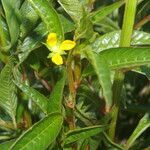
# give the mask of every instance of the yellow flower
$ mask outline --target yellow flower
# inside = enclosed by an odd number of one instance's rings
[[[65,54],[65,50],[67,51],[73,49],[75,47],[76,43],[73,41],[69,40],[65,40],[61,43],[58,42],[56,33],[49,33],[48,38],[47,36],[46,44],[48,48],[51,52],[48,56],[48,58],[51,58],[52,62],[56,64],[56,65],[60,65],[63,64],[63,59],[61,55]]]

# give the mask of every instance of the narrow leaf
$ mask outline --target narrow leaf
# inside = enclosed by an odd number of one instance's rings
[[[17,67],[15,67],[13,71],[14,78],[15,78],[14,82],[20,89],[21,90],[36,103],[39,108],[46,114],[47,114],[47,107],[48,99],[42,94],[33,88],[28,86],[29,85],[24,84],[26,83],[22,81],[22,75],[20,71],[19,71]]]
[[[28,86],[24,84],[18,83],[16,81],[16,85],[27,95],[33,100],[42,111],[46,114],[47,114],[47,107],[48,99],[42,94],[33,88]]]
[[[62,107],[62,106],[63,90],[65,85],[66,77],[66,73],[64,70],[62,77],[56,84],[50,96],[48,106],[48,113],[57,112],[61,113]]]
[[[6,50],[11,47],[9,46],[11,45],[9,41],[10,40],[9,37],[9,33],[8,28],[6,24],[6,23],[2,17],[1,15],[0,18],[0,47],[2,50]]]
[[[13,122],[15,126],[15,120],[17,104],[16,90],[15,85],[13,82],[13,77],[12,70],[14,66],[13,64],[13,60],[11,58],[8,63],[7,63],[3,69],[0,74],[0,106],[9,114],[13,121]]]
[[[106,107],[106,111],[107,113],[112,105],[112,90],[111,92],[112,85],[110,77],[110,71],[108,66],[105,60],[101,57],[103,59],[99,59],[99,56],[89,48],[90,49],[85,49],[84,52],[88,60],[89,60],[93,67],[97,75],[99,82],[102,87],[104,99],[105,99]]]
[[[138,137],[149,127],[150,127],[150,118],[148,113],[146,114],[145,114],[143,118],[139,121],[139,123],[134,131],[127,141],[125,148],[125,149],[129,149]]]
[[[124,150],[122,146],[113,142],[105,132],[103,132],[106,142],[111,145],[114,149],[116,148],[118,150]]]
[[[60,131],[62,126],[63,120],[62,116],[60,114],[54,113],[55,114],[51,114],[46,117],[45,118],[34,125],[20,136],[17,140],[12,146],[10,149],[13,150],[25,150],[33,148],[31,149],[33,150],[43,150],[47,148],[53,141],[54,143],[54,141],[58,135]]]
[[[22,23],[20,27],[21,33],[21,37],[23,38],[34,28],[37,23],[37,21],[39,18],[39,17],[32,6],[31,5],[27,0],[25,0],[20,9],[21,15],[23,19],[22,18]]]
[[[41,18],[44,23],[46,24],[48,32],[52,32],[57,33],[57,34],[61,41],[63,38],[63,31],[62,26],[57,13],[53,7],[51,6],[47,0],[43,1],[44,0],[28,0],[32,5],[35,10],[36,10],[38,14]]]
[[[133,48],[129,47],[131,48],[116,48],[110,49],[100,52],[99,59],[105,59],[106,62],[107,60],[108,66],[112,69],[119,69],[132,68],[138,66],[145,65],[150,63],[150,50],[147,46],[147,48]]]
[[[126,1],[122,0],[121,1],[114,3],[108,6],[103,7],[98,10],[97,11],[92,13],[91,16],[92,21],[93,23],[97,23],[101,21],[103,19],[108,15],[110,14],[115,10],[124,4],[125,2]]]
[[[11,40],[11,44],[14,45],[17,41],[19,34],[19,28],[20,22],[18,16],[18,4],[17,0],[2,0],[2,4],[4,9],[5,14],[7,23],[8,24]]]
[[[93,136],[102,132],[106,129],[106,126],[100,125],[96,125],[98,126],[94,126],[78,129],[77,129],[70,131],[67,133],[66,132],[66,137],[64,143],[67,147],[68,144],[71,144],[77,141],[83,139],[81,140],[86,139],[92,136]]]
[[[77,28],[75,32],[75,40],[80,39],[78,38],[83,38],[89,40],[89,41],[93,41],[94,38],[95,40],[95,34],[93,29],[93,25],[86,11],[84,9],[82,16],[82,17],[77,25]]]

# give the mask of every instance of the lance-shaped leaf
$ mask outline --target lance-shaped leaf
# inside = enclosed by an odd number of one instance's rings
[[[100,52],[99,57],[100,60],[103,59],[108,63],[109,68],[114,69],[122,69],[126,68],[129,69],[138,66],[145,65],[150,63],[150,50],[147,46],[147,48],[136,48],[138,47],[133,48],[129,47],[131,48],[116,48],[110,49]]]
[[[98,126],[94,126],[78,129],[77,129],[70,131],[67,133],[66,134],[66,139],[65,137],[64,143],[66,146],[75,142],[78,142],[76,141],[83,139],[81,140],[86,139],[90,137],[100,133],[104,131],[105,129],[106,131],[106,126],[102,125],[96,125]]]
[[[118,150],[124,150],[124,148],[120,145],[116,143],[113,142],[105,132],[103,132],[103,134],[105,138],[102,140],[105,140],[109,145],[110,143],[111,147],[115,149],[116,148]]]
[[[33,88],[28,86],[24,84],[22,84],[16,83],[17,86],[27,95],[29,96],[27,97],[30,97],[42,111],[46,114],[47,114],[47,107],[48,99],[42,94]]]
[[[5,14],[7,23],[8,24],[11,40],[11,44],[13,45],[15,44],[17,40],[19,35],[19,31],[20,21],[18,15],[18,8],[19,2],[16,1],[18,0],[2,0],[2,4],[4,9]]]
[[[44,23],[46,24],[48,32],[53,32],[57,34],[61,41],[63,38],[63,31],[61,23],[57,13],[53,7],[51,6],[47,0],[43,1],[44,0],[28,0],[32,5],[35,10],[36,10],[38,14],[41,18]]]
[[[115,10],[124,4],[125,2],[126,1],[122,0],[118,2],[117,2],[105,7],[103,7],[96,11],[91,14],[91,19],[93,23],[97,23],[101,21],[103,19],[108,15],[110,14]]]
[[[63,121],[63,117],[60,114],[56,113],[52,113],[54,114],[50,114],[46,117],[40,121],[38,122],[25,132],[21,135],[11,147],[10,149],[13,150],[25,150],[29,149],[36,150],[43,150],[47,148],[50,144],[54,142],[54,141],[57,137],[61,129]]]
[[[21,7],[20,10],[21,14],[23,19],[22,18],[22,23],[20,27],[21,32],[21,36],[22,38],[26,36],[35,26],[37,23],[37,19],[38,21],[39,17],[32,6],[31,5],[28,1],[24,1],[24,2]]]
[[[108,33],[96,39],[95,42],[92,43],[92,50],[97,51],[95,52],[100,52],[106,49],[117,47],[119,47],[120,39],[120,33],[122,32],[118,31],[113,31],[115,32]],[[133,35],[132,36],[131,45],[149,45],[150,41],[150,34],[145,32],[139,31],[134,31]]]
[[[97,75],[98,79],[99,82],[102,87],[104,99],[105,99],[106,107],[106,112],[108,112],[112,105],[112,90],[111,92],[112,85],[110,77],[110,72],[107,61],[101,57],[103,59],[100,59],[99,55],[94,52],[89,48],[89,50],[87,46],[87,48],[85,48],[84,53],[92,65]]]
[[[90,41],[93,41],[91,40],[95,39],[95,35],[96,35],[93,29],[93,26],[91,21],[86,11],[84,9],[82,16],[82,18],[81,18],[79,23],[78,24],[77,28],[75,32],[75,38],[76,40],[80,38],[84,38]]]
[[[13,63],[13,59],[10,59],[8,63],[7,63],[3,69],[0,74],[0,106],[9,114],[13,121],[14,125],[15,125],[16,121],[15,120],[17,104],[16,89],[15,84],[13,82],[13,77],[12,70],[14,66]]]
[[[24,83],[23,83],[21,79],[22,77],[21,73],[19,72],[18,68],[14,68],[13,73],[15,79],[14,82],[24,93],[25,94],[32,99],[41,110],[46,114],[47,114],[47,107],[48,99],[42,94],[36,90],[34,88],[30,87]]]
[[[127,141],[125,148],[125,149],[129,149],[138,137],[149,127],[150,127],[150,117],[148,113],[146,113],[143,117],[139,122],[139,123],[134,131]]]
[[[61,113],[62,107],[62,106],[63,90],[65,85],[66,77],[66,73],[64,69],[62,76],[60,80],[58,81],[57,82],[50,96],[47,109],[48,113],[57,112]]]
[[[1,15],[0,18],[0,48],[4,50],[6,50],[11,47],[9,46],[11,45],[9,41],[10,40],[9,37],[9,33],[8,28],[6,24],[6,23],[2,17]]]

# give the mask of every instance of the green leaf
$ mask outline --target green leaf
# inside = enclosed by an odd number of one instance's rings
[[[61,129],[63,121],[63,117],[59,114],[58,113],[54,113],[49,115],[40,121],[38,122],[25,132],[20,136],[12,146],[10,149],[13,150],[28,150],[32,148],[32,150],[43,150],[47,148],[57,137]]]
[[[0,144],[0,149],[2,150],[6,150],[10,149],[10,148],[13,144],[15,141],[16,140],[9,140],[11,141],[4,142]]]
[[[99,53],[99,55],[91,51],[93,50],[86,48],[85,48],[84,52],[83,52],[92,65],[98,77],[99,82],[102,87],[105,100],[106,104],[106,111],[110,111],[109,110],[112,105],[112,93],[111,88],[112,86],[110,78],[110,73],[109,69],[113,70],[118,69],[116,70],[123,69],[131,69],[131,68],[143,65],[148,64],[150,63],[150,52],[149,48],[115,48],[106,50]]]
[[[6,18],[6,19],[8,26],[10,34],[11,40],[11,44],[13,45],[17,42],[19,35],[20,30],[19,25],[20,27],[20,21],[18,15],[18,4],[17,0],[3,0],[1,1],[3,6]]]
[[[115,31],[120,30],[120,28],[117,22],[110,18],[110,17],[106,17],[98,23],[97,24],[96,28],[94,29],[100,33],[107,33],[105,34]]]
[[[114,143],[105,132],[103,132],[106,142],[111,145],[114,150],[116,147],[116,150],[124,150],[123,147],[118,144]]]
[[[62,7],[63,9],[64,7],[64,9],[70,16],[74,21],[75,23],[79,23],[79,22],[83,15],[83,8],[80,2],[78,1],[80,0],[58,0],[58,1]]]
[[[23,83],[21,79],[22,79],[22,75],[19,71],[17,67],[15,67],[13,71],[14,78],[15,78],[14,82],[20,89],[21,90],[29,97],[32,98],[32,99],[42,111],[46,114],[47,114],[47,107],[48,99],[42,94],[33,88],[28,86],[27,84],[26,86],[25,82]]]
[[[91,126],[92,125],[96,122],[96,117],[95,119],[94,113],[93,113],[89,111],[86,110],[90,107],[89,106],[85,107],[85,104],[83,107],[82,102],[77,105],[79,106],[76,106],[76,109],[75,114],[76,118],[77,118],[83,123],[87,126]],[[81,107],[83,108],[78,108]]]
[[[110,14],[115,10],[124,4],[125,2],[126,1],[122,0],[121,1],[114,3],[108,6],[103,7],[96,11],[91,14],[91,19],[94,24],[98,23],[99,22],[106,17],[106,16]]]
[[[123,69],[128,68],[128,69],[139,66],[149,64],[150,62],[150,50],[147,46],[147,48],[133,48],[129,47],[131,48],[116,48],[110,49],[100,52],[99,57],[100,61],[101,59],[105,59],[105,62],[106,60],[110,69]]]
[[[82,139],[82,140],[85,139],[89,138],[89,137],[93,136],[102,132],[106,129],[106,126],[102,125],[96,125],[98,126],[94,126],[78,129],[77,129],[70,131],[67,133],[66,132],[66,137],[64,141],[65,146],[66,146],[75,142]]]
[[[78,143],[78,150],[85,150],[86,149],[88,144],[90,144],[90,143],[89,139],[84,139],[86,140],[80,140]],[[91,145],[90,146],[91,148]]]
[[[110,71],[108,65],[104,59],[94,52],[89,48],[85,48],[84,53],[89,61],[92,65],[97,75],[98,79],[99,82],[102,87],[104,99],[105,99],[106,107],[106,112],[109,112],[109,110],[112,105],[112,90],[111,92],[112,85],[110,75]]]
[[[25,0],[21,7],[20,11],[22,18],[22,23],[20,27],[21,32],[21,36],[22,38],[26,36],[35,26],[37,23],[37,19],[38,21],[39,17],[33,8],[27,0]]]
[[[32,98],[32,99],[42,111],[46,114],[47,114],[47,107],[48,99],[42,94],[33,88],[28,86],[24,84],[18,83],[16,81],[16,85],[27,95],[31,98]]]
[[[57,112],[61,113],[62,107],[62,106],[63,90],[65,85],[66,77],[66,73],[64,69],[63,74],[60,80],[58,81],[57,82],[50,96],[48,104],[48,113]]]
[[[2,50],[6,50],[10,48],[10,44],[11,45],[9,41],[10,40],[9,37],[9,33],[8,28],[6,24],[6,23],[2,17],[1,15],[0,17],[0,47]]]
[[[0,74],[0,105],[10,116],[11,117],[14,124],[14,126],[16,126],[16,122],[15,120],[17,104],[16,89],[15,84],[13,82],[13,77],[12,70],[14,66],[12,57],[3,69]]]
[[[133,144],[138,137],[149,127],[150,127],[150,118],[148,113],[146,113],[143,117],[139,122],[139,123],[134,131],[127,141],[126,146],[125,144],[125,149],[129,149]]]
[[[47,33],[45,26],[43,23],[40,23],[30,36],[26,37],[22,44],[18,49],[20,49],[20,52],[18,56],[19,58],[20,64],[28,57],[30,53],[41,45],[42,40]]]
[[[44,0],[28,0],[32,5],[35,10],[36,10],[38,14],[41,18],[44,23],[46,24],[48,32],[53,32],[57,34],[60,40],[63,40],[64,35],[61,23],[57,13],[53,7],[51,6],[47,0],[43,1]]]
[[[82,17],[77,25],[77,28],[75,32],[75,40],[79,39],[84,38],[90,41],[94,41],[92,40],[95,39],[95,35],[93,30],[93,26],[91,21],[86,11],[85,13],[85,10],[83,10]]]
[[[73,31],[75,28],[75,26],[73,22],[68,19],[68,18],[63,15],[59,15],[59,17],[63,27],[64,33],[67,33]]]
[[[150,41],[150,33],[145,32],[141,31],[136,31],[136,29],[133,33],[131,41],[131,45],[137,45],[135,46],[142,45],[149,45]]]
[[[115,47],[119,47],[120,40],[120,36],[121,32],[119,31],[113,31],[115,32],[111,32],[104,35],[96,39],[95,42],[92,43],[92,47],[94,51],[99,52],[103,51],[103,50]],[[145,32],[139,31],[134,31],[133,35],[132,36],[131,45],[149,45],[150,41],[150,34]]]

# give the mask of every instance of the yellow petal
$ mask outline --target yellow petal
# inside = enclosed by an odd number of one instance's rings
[[[46,44],[51,47],[54,47],[57,43],[57,37],[56,33],[49,33],[48,38],[47,36]]]
[[[62,55],[60,55],[56,53],[56,55],[55,53],[52,57],[52,62],[56,64],[56,65],[60,65],[63,64],[63,60],[61,56]]]
[[[68,40],[66,40],[62,42],[60,46],[60,49],[63,50],[70,50],[74,48],[76,44],[74,41]]]

